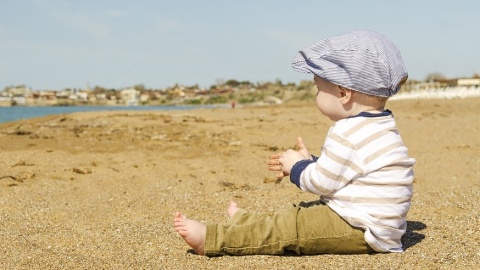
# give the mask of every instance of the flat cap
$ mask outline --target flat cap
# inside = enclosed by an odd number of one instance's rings
[[[292,62],[292,66],[295,70],[316,75],[323,79],[335,84],[363,93],[383,97],[390,97],[397,93],[403,83],[407,80],[408,74],[399,50],[395,44],[387,37],[377,32],[366,30],[357,30],[329,38],[324,39],[298,52]]]

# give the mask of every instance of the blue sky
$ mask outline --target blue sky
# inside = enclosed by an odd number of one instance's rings
[[[53,89],[94,87],[119,88],[142,84],[149,88],[164,88],[175,84],[208,86],[230,79],[260,82],[280,80],[285,83],[311,79],[309,75],[292,71],[290,62],[297,51],[321,39],[355,29],[371,29],[389,36],[401,50],[411,79],[423,80],[429,73],[440,73],[448,77],[468,77],[480,72],[480,1],[469,0],[461,1],[404,0],[400,1],[362,0],[329,1],[315,0],[296,1],[276,0],[246,0],[242,1],[216,0],[191,1],[135,0],[0,0],[0,89],[14,85],[25,85],[34,89]]]

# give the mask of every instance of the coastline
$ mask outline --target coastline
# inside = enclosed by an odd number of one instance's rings
[[[0,123],[10,122],[52,115],[56,115],[77,112],[100,111],[145,111],[150,110],[152,111],[189,110],[205,108],[219,108],[228,106],[226,105],[169,105],[137,106],[127,106],[119,105],[111,106],[89,105],[82,106],[78,105],[73,106],[22,106],[0,107]]]
[[[134,111],[155,110],[185,110],[205,108],[232,108],[234,100],[229,103],[197,104],[191,104],[183,102],[162,104],[142,105],[135,102],[130,105],[120,104],[50,104],[46,103],[31,105],[0,106],[0,123],[8,122],[53,114],[58,114],[75,112],[80,111],[125,111],[130,110]],[[478,87],[457,86],[451,87],[435,88],[424,90],[403,91],[391,98],[389,102],[403,100],[446,100],[459,99],[480,98],[480,91]],[[291,105],[298,104],[309,104],[304,98],[311,97],[306,100],[312,100],[316,91],[313,87],[311,90],[301,90],[294,94],[290,93],[284,95],[290,99],[285,102],[280,98],[272,96],[265,97],[263,101],[259,101],[239,104],[235,104],[236,108],[243,107],[276,106],[286,103]],[[22,111],[27,111],[27,113],[22,114]],[[52,113],[47,112],[52,110]],[[38,110],[41,112],[34,112]]]

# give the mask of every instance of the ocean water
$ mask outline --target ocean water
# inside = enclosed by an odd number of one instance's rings
[[[189,110],[203,108],[209,108],[224,107],[220,105],[203,105],[199,106],[53,106],[31,107],[14,106],[12,107],[0,107],[0,123],[10,122],[15,121],[50,115],[62,114],[75,112],[98,111],[158,111],[181,110]]]

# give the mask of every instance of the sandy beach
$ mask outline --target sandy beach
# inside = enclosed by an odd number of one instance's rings
[[[225,221],[227,203],[233,199],[244,209],[268,213],[295,203],[317,199],[316,195],[304,193],[286,179],[275,181],[273,172],[267,170],[266,161],[269,155],[293,147],[297,136],[301,135],[312,154],[318,154],[332,121],[320,114],[314,102],[274,106],[192,110],[188,111],[93,112],[58,115],[0,124],[0,269],[319,269],[480,269],[480,137],[480,98],[447,100],[414,100],[390,101],[387,107],[394,112],[398,127],[411,156],[416,158],[414,191],[407,232],[403,239],[406,252],[395,254],[356,255],[208,257],[194,255],[172,227],[173,212],[180,210],[190,217],[207,223]]]

